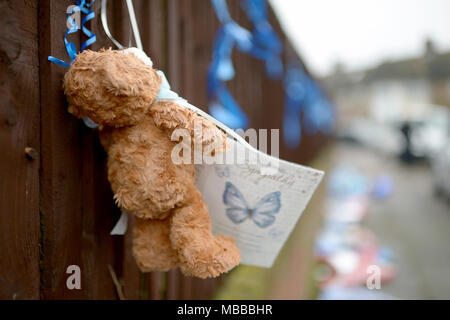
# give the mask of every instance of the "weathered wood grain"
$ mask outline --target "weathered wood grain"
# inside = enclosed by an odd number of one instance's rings
[[[40,2],[39,9],[39,43],[41,103],[41,173],[40,177],[41,197],[40,215],[42,224],[41,293],[42,299],[71,298],[89,298],[85,290],[68,290],[66,284],[66,268],[70,265],[77,265],[81,267],[82,277],[81,287],[84,288],[88,280],[85,276],[82,261],[81,239],[82,233],[82,162],[81,147],[78,121],[68,113],[64,96],[62,90],[62,78],[66,70],[64,67],[51,63],[46,59],[50,54],[61,59],[68,59],[63,42],[60,40],[66,27],[66,19],[65,12],[72,1],[55,1],[45,0]],[[70,37],[78,48],[80,44],[79,34]]]
[[[39,213],[39,159],[40,147],[39,116],[38,47],[38,18],[36,1],[18,2],[1,0],[0,5],[2,16],[0,23],[0,97],[0,145],[2,152],[0,159],[0,299],[39,299],[40,271],[39,273],[39,236],[40,232]],[[25,148],[33,148],[34,157],[26,157]]]
[[[40,182],[41,194],[42,249],[41,266],[41,294],[44,299],[100,298],[104,299],[116,298],[116,291],[108,270],[108,265],[114,265],[114,240],[109,233],[118,214],[112,200],[112,195],[106,177],[106,156],[98,141],[97,134],[68,113],[61,85],[66,68],[46,61],[48,54],[67,59],[67,55],[61,39],[66,27],[66,19],[65,12],[72,1],[40,1],[40,68],[41,90],[41,178]],[[71,264],[80,266],[82,283],[81,290],[69,290],[66,285],[67,276],[66,269]],[[86,40],[78,33],[71,36],[71,40],[80,49],[80,42]]]

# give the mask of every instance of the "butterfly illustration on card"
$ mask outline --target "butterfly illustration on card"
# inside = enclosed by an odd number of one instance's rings
[[[226,207],[226,215],[234,224],[239,224],[249,219],[253,221],[258,227],[265,228],[273,224],[275,220],[275,215],[280,211],[281,205],[281,192],[278,191],[267,194],[259,200],[253,208],[250,208],[242,193],[230,182],[226,182],[226,187],[223,196],[223,202]]]
[[[230,168],[228,167],[215,167],[215,171],[218,177],[220,178],[227,177],[227,178],[230,177]]]

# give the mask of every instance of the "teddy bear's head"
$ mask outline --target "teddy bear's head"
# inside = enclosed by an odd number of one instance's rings
[[[98,51],[86,50],[79,54],[64,77],[64,89],[69,105],[69,112],[79,118],[88,117],[100,125],[117,127],[133,125],[139,122],[148,112],[152,103],[159,93],[161,82],[161,78],[152,67],[151,63],[147,63],[132,51],[119,51],[110,49]]]

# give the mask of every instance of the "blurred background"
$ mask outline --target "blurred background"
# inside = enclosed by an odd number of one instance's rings
[[[286,247],[269,275],[264,279],[272,284],[265,288],[250,280],[258,270],[249,268],[235,283],[225,287],[220,298],[267,297],[285,299],[450,299],[450,232],[450,28],[450,2],[443,0],[400,0],[396,1],[320,0],[316,1],[270,0],[270,4],[285,34],[311,76],[319,84],[324,96],[333,106],[333,125],[324,130],[308,131],[308,123],[315,121],[308,116],[308,110],[319,109],[310,99],[300,98],[298,113],[292,112],[288,117],[299,117],[302,128],[298,140],[289,138],[296,135],[295,125],[285,117],[282,127],[285,143],[290,149],[307,150],[312,136],[322,135],[332,137],[328,144],[307,164],[325,171],[327,176],[298,224]],[[296,90],[301,87],[308,93],[311,89],[299,75]],[[292,108],[288,98],[284,106],[285,115]],[[325,124],[319,120],[324,112],[321,108],[315,122]],[[291,69],[287,66],[287,80]]]
[[[315,254],[318,261],[313,277],[319,284],[318,299],[350,298],[450,299],[450,232],[450,18],[450,2],[438,0],[391,1],[325,0],[314,1],[272,0],[271,4],[285,31],[311,72],[326,89],[336,109],[336,124],[335,139],[327,155],[332,160],[327,164],[326,201],[321,231],[315,240]],[[381,289],[367,290],[367,268],[370,264],[379,266],[381,273]]]

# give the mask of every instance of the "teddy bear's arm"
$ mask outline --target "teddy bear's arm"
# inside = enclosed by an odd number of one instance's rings
[[[195,179],[194,166],[177,166],[171,161],[171,153],[173,144],[168,141],[166,133],[155,125],[153,120],[149,117],[137,125],[123,128],[111,129],[112,136],[103,136],[109,131],[102,131],[102,142],[106,145],[108,154],[108,176],[116,203],[121,209],[138,217],[148,219],[164,219],[170,214],[170,210],[186,203],[186,198]]]
[[[158,101],[152,105],[150,112],[156,125],[168,132],[169,136],[172,136],[173,131],[177,129],[183,129],[188,130],[194,141],[203,145],[203,150],[212,150],[204,147],[208,146],[214,146],[214,152],[221,153],[227,150],[226,139],[226,135],[210,121],[198,115],[193,111],[182,107],[175,103],[166,101]]]

